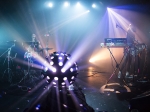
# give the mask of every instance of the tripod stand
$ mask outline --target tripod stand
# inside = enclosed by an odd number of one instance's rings
[[[7,55],[4,61],[3,66],[7,58],[7,68],[4,72],[2,78],[3,80],[4,76],[4,75],[8,75],[8,82],[11,83],[12,83],[12,76],[14,76],[14,75],[11,69],[10,68],[10,61],[14,62],[13,61],[13,58],[10,56],[12,47],[16,46],[14,45],[16,44],[12,45],[9,49],[8,47],[8,51],[7,49],[0,57],[6,53],[7,53]]]
[[[32,55],[30,52],[27,52],[25,53],[26,57],[27,65],[27,69],[24,69],[24,76],[19,82],[20,85],[22,81],[23,82],[23,85],[26,85],[21,87],[29,86],[27,84],[31,84],[32,83],[34,87],[36,84],[34,79],[37,79],[37,77],[35,77],[33,71],[32,72],[31,68],[33,64]],[[28,90],[28,87],[25,88]],[[31,86],[32,85],[30,85],[30,86]]]

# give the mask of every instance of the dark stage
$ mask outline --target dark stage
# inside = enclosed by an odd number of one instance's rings
[[[74,0],[69,0],[67,4],[64,0],[53,0],[49,1],[45,0],[6,0],[4,1],[0,1],[0,112],[82,112],[150,112],[150,45],[150,2],[142,0],[82,0],[78,1]]]

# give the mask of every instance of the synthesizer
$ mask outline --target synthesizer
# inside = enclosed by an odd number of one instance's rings
[[[126,47],[127,45],[127,39],[125,38],[105,38],[105,42],[104,43],[100,43],[100,46],[103,47],[115,47],[113,48],[117,47],[115,48],[120,47]]]

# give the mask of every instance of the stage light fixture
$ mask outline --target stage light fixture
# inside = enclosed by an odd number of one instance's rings
[[[78,1],[76,5],[77,7],[81,7],[81,5]]]
[[[58,77],[54,77],[54,80],[58,80]]]
[[[63,74],[65,71],[65,69],[62,68],[61,71]]]
[[[95,8],[96,8],[96,4],[92,4],[92,7]]]
[[[64,84],[64,81],[70,82],[68,83],[71,84],[75,81],[75,79],[78,73],[78,69],[76,68],[78,68],[77,63],[73,62],[68,62],[71,61],[71,57],[69,61],[68,58],[69,56],[71,56],[65,53],[59,52],[55,52],[51,54],[49,59],[50,63],[49,63],[51,67],[52,66],[54,68],[46,70],[43,69],[41,73],[44,75],[45,78],[46,76],[47,82],[51,83],[52,81],[52,83],[57,81],[58,83],[58,85],[59,87],[66,86],[66,84]],[[68,69],[64,69],[66,68],[63,66],[68,66]],[[51,63],[52,61],[53,63],[52,65]],[[61,56],[61,61],[60,59]],[[54,58],[51,58],[52,57]],[[68,84],[67,85],[68,87]]]
[[[70,6],[69,5],[69,2],[65,2],[64,5],[66,7]]]
[[[55,63],[52,61],[51,60],[50,65],[53,65]]]
[[[44,68],[45,73],[48,69],[48,67],[44,67]]]
[[[48,81],[50,78],[48,75],[47,77]]]
[[[59,57],[59,60],[62,60],[62,57]]]
[[[51,56],[51,59],[54,59],[54,56]]]
[[[70,71],[73,72],[73,68],[70,68]]]
[[[64,77],[63,79],[64,81],[67,80],[67,77]]]
[[[63,64],[63,62],[59,62],[59,66],[62,66]]]
[[[56,68],[53,68],[52,71],[55,72],[56,72]]]
[[[52,8],[53,7],[53,3],[49,2],[51,3],[48,3],[48,6]]]

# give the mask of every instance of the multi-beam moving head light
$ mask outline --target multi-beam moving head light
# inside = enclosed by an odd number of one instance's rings
[[[59,86],[64,87],[69,85],[73,83],[74,82],[76,77],[78,73],[77,70],[78,72],[78,67],[76,63],[77,62],[71,63],[71,60],[70,55],[63,52],[53,52],[50,56],[48,60],[47,60],[49,64],[49,65],[53,67],[52,69],[48,69],[50,68],[45,66],[44,70],[42,72],[42,76],[43,74],[45,79],[46,78],[47,83],[51,83],[55,86]],[[64,68],[69,68],[67,69]]]

